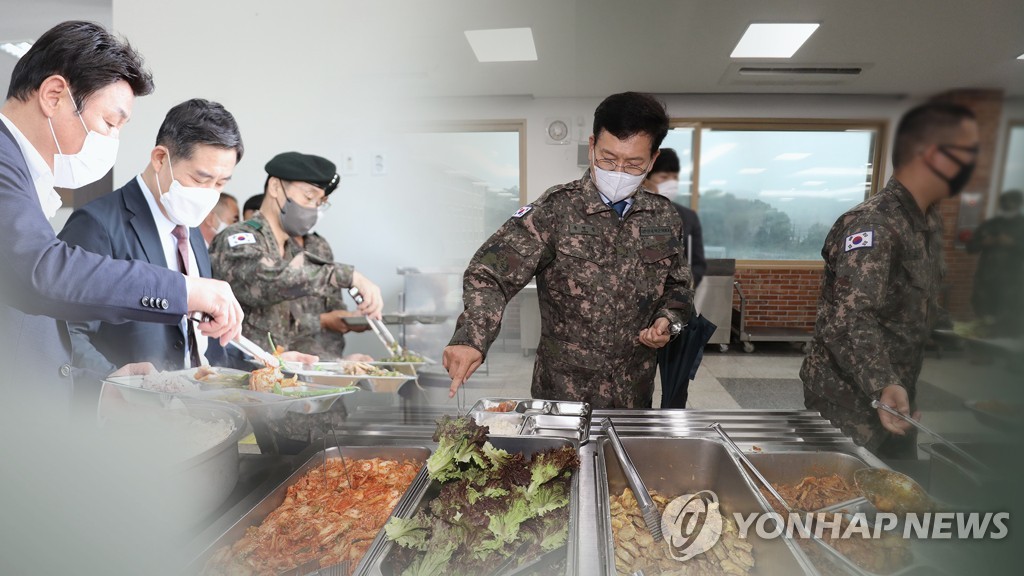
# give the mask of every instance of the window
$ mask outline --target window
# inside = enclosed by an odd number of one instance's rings
[[[415,179],[422,188],[418,191],[429,198],[429,221],[424,219],[422,232],[432,238],[443,256],[443,264],[464,267],[478,247],[525,202],[523,136],[525,123],[520,121],[445,124],[429,131],[408,134],[408,142],[416,163]]]
[[[709,122],[680,124],[671,131],[662,147],[673,147],[680,156],[681,165],[679,202],[699,211],[707,257],[765,261],[817,261],[826,235],[837,218],[848,209],[863,201],[879,184],[881,152],[877,143],[883,131],[882,123],[792,121]]]
[[[1010,124],[1001,189],[999,193],[1011,190],[1024,190],[1024,123]]]

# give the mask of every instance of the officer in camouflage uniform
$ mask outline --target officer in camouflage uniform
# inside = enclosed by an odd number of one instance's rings
[[[639,187],[669,127],[663,105],[648,95],[627,93],[610,96],[595,111],[594,134],[590,140],[592,167],[578,180],[550,189],[536,201],[522,208],[477,250],[464,275],[464,309],[443,360],[453,379],[451,395],[479,365],[499,331],[503,312],[509,300],[536,276],[542,325],[531,392],[535,398],[586,401],[596,408],[650,408],[657,350],[679,332],[692,307],[692,278],[681,250],[681,221],[668,199]]]
[[[213,276],[230,283],[245,312],[243,334],[258,343],[267,343],[267,333],[271,334],[276,345],[317,355],[326,360],[341,358],[344,345],[343,332],[365,330],[365,326],[348,326],[341,320],[342,331],[327,330],[327,316],[337,316],[339,320],[347,316],[341,291],[362,281],[361,292],[374,294],[379,301],[379,290],[355,272],[352,266],[334,262],[331,248],[322,237],[309,231],[318,218],[316,203],[326,204],[326,199],[339,183],[334,164],[323,158],[290,152],[280,154],[267,163],[267,193],[260,211],[247,221],[231,226],[216,237],[210,247]],[[297,189],[301,185],[319,199],[312,203]],[[308,216],[304,222],[297,221],[296,215]]]
[[[812,349],[801,369],[806,407],[820,412],[861,445],[885,458],[916,458],[916,436],[909,424],[870,406],[876,398],[908,415],[916,412],[916,382],[921,371],[924,347],[940,314],[938,298],[944,276],[942,222],[938,202],[959,193],[971,176],[978,150],[978,128],[971,111],[957,105],[929,103],[908,112],[898,126],[893,157],[895,173],[882,191],[840,217],[828,234],[822,252],[825,264]]]
[[[216,237],[209,248],[213,277],[229,282],[245,313],[243,334],[268,348],[267,333],[271,334],[276,345],[318,355],[324,360],[341,357],[344,344],[341,333],[325,331],[333,320],[343,321],[342,291],[352,286],[358,287],[365,298],[357,313],[380,318],[381,302],[380,289],[347,264],[335,263],[327,241],[310,231],[327,205],[327,197],[337,186],[339,179],[332,162],[317,156],[288,152],[276,156],[265,165],[268,175],[262,207],[250,220],[228,227]],[[311,415],[288,412],[282,420],[271,423],[271,430],[277,433],[277,449],[282,452],[297,452],[313,437],[319,437],[345,420],[344,402],[339,400],[329,412]]]

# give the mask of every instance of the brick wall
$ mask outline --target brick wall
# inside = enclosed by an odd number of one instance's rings
[[[742,288],[747,301],[746,318],[747,327],[791,327],[812,330],[814,325],[817,298],[820,291],[821,269],[742,268],[736,270],[736,279],[741,282]],[[734,291],[734,309],[739,311],[740,303],[738,294]]]
[[[977,115],[980,137],[980,151],[976,168],[964,191],[983,193],[982,205],[987,205],[990,186],[994,178],[998,180],[996,160],[996,148],[1004,98],[1001,90],[958,90],[938,95],[933,100],[957,103],[969,108]],[[957,220],[960,206],[959,199],[955,198],[943,202],[940,207],[944,222],[945,237],[944,252],[947,268],[945,306],[956,319],[969,319],[973,316],[970,304],[970,296],[973,286],[973,276],[976,264],[976,257],[969,254],[955,242]]]

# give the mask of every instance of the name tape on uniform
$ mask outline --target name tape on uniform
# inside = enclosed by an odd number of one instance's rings
[[[858,232],[847,237],[845,243],[845,251],[850,251],[855,249],[872,247],[873,243],[873,231],[869,230],[868,231]]]
[[[250,244],[255,244],[256,240],[254,234],[250,233],[239,233],[233,235],[228,238],[229,247],[235,247]]]
[[[640,233],[642,237],[651,236],[672,235],[672,228],[669,226],[651,226],[649,227],[641,227],[641,231]]]
[[[520,218],[524,216],[533,209],[533,206],[528,204],[528,205],[523,206],[516,211],[512,216],[514,218]]]

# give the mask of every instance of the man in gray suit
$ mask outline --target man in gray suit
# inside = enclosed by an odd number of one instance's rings
[[[119,259],[149,262],[194,277],[211,278],[209,255],[199,226],[217,203],[245,150],[236,120],[221,104],[201,99],[192,99],[172,107],[157,132],[156,142],[145,169],[119,189],[84,205],[73,213],[58,237],[70,245]],[[143,322],[110,323],[98,321],[70,323],[75,368],[85,368],[101,374],[110,373],[121,365],[144,361],[152,363],[159,370],[174,370],[206,364],[225,365],[227,361],[224,349],[213,339],[197,338],[193,324],[183,319],[178,325]]]
[[[7,100],[0,109],[0,228],[6,235],[0,247],[0,366],[5,367],[0,382],[6,406],[45,406],[48,413],[58,415],[71,407],[75,392],[70,336],[65,321],[99,321],[118,323],[132,320],[176,324],[190,311],[210,313],[214,320],[196,326],[202,334],[220,339],[223,345],[239,334],[242,312],[227,283],[185,276],[177,271],[137,261],[116,260],[72,247],[57,239],[47,221],[61,204],[53,187],[76,188],[101,178],[115,163],[118,133],[129,119],[135,97],[151,93],[153,79],[132,47],[94,23],[66,21],[43,34],[19,61],[12,74]]]

